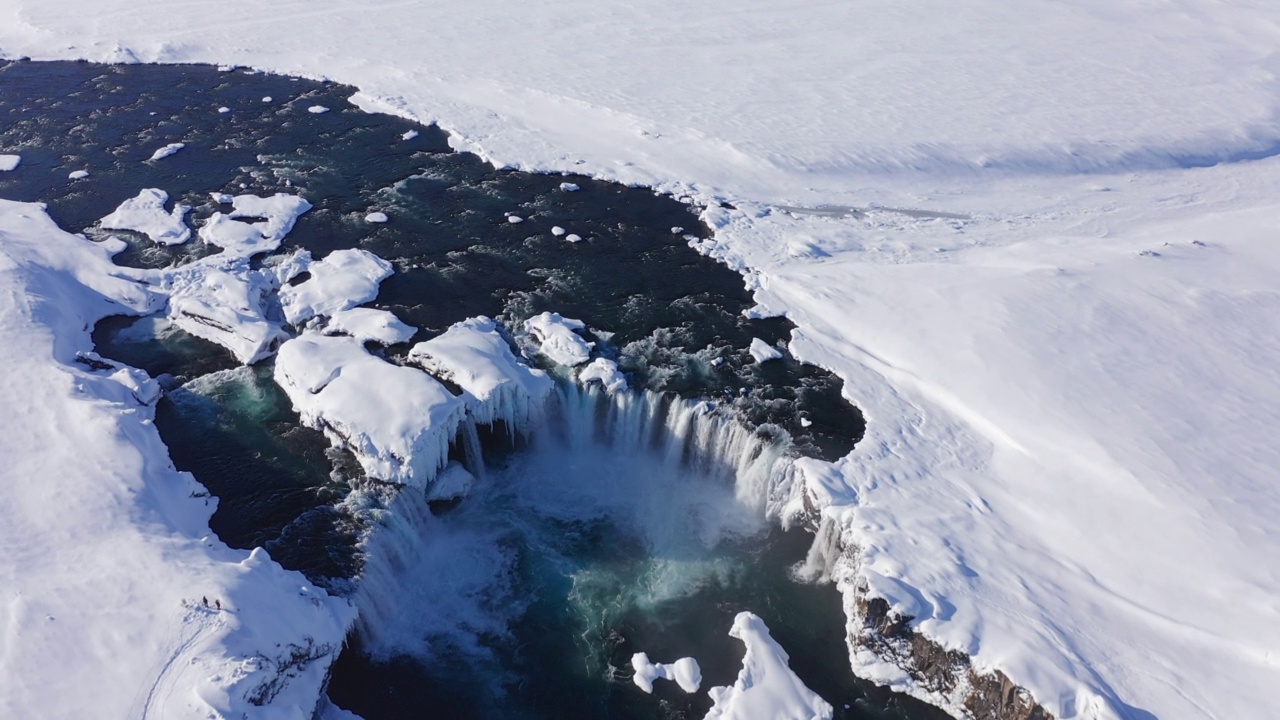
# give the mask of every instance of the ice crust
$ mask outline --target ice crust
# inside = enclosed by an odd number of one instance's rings
[[[707,692],[715,703],[703,720],[830,720],[833,716],[833,707],[807,687],[790,668],[788,654],[772,637],[765,623],[753,613],[741,612],[736,617],[729,634],[741,640],[746,647],[743,665],[733,686],[714,687]]]
[[[594,344],[583,339],[576,332],[586,330],[585,324],[578,320],[564,318],[557,313],[544,312],[525,321],[524,328],[539,342],[539,350],[546,358],[559,365],[572,368],[590,360],[590,351]]]
[[[771,314],[786,314],[799,327],[788,352],[835,370],[869,421],[867,437],[825,477],[830,535],[858,551],[828,570],[844,588],[851,616],[860,586],[917,616],[911,627],[947,647],[970,653],[979,671],[1002,670],[1060,718],[1270,718],[1280,626],[1275,469],[1280,381],[1264,359],[1279,356],[1275,292],[1280,260],[1265,238],[1280,220],[1274,58],[1280,7],[1266,3],[1003,0],[961,6],[939,2],[684,4],[640,15],[595,3],[412,5],[391,24],[350,3],[322,2],[309,15],[243,1],[172,9],[157,0],[100,0],[81,12],[38,0],[0,0],[0,46],[8,57],[112,59],[123,48],[143,62],[211,62],[251,66],[357,84],[359,106],[447,127],[454,147],[478,152],[495,166],[581,174],[656,188],[703,207],[714,236],[690,244],[740,270]],[[956,696],[933,692],[867,652],[851,654],[858,671],[960,712]],[[419,30],[444,21],[461,30],[424,47]],[[41,648],[18,642],[16,656],[39,657]],[[688,52],[655,54],[653,38]],[[565,46],[596,63],[566,63]],[[340,45],[346,53],[318,55],[314,48]],[[226,23],[227,16],[259,18],[257,24]]]
[[[184,222],[184,217],[191,207],[181,204],[175,204],[171,212],[164,210],[170,196],[163,190],[149,188],[141,190],[137,196],[126,200],[113,212],[99,222],[104,229],[129,230],[146,234],[154,243],[162,245],[173,245],[185,243],[191,237],[191,232]]]

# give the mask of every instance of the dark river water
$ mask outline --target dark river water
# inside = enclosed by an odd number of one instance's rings
[[[630,682],[630,654],[642,650],[661,662],[692,654],[701,663],[705,688],[734,682],[743,646],[726,635],[736,612],[748,609],[764,618],[802,680],[836,707],[838,717],[933,719],[945,714],[862,681],[849,673],[839,593],[832,586],[797,581],[791,570],[804,559],[811,535],[770,526],[735,503],[733,483],[656,455],[660,430],[643,446],[627,446],[585,427],[608,414],[601,397],[561,383],[562,400],[544,435],[512,444],[502,432],[483,433],[485,476],[467,500],[434,513],[363,477],[353,458],[304,426],[272,378],[271,360],[241,368],[228,352],[155,318],[118,318],[101,322],[93,334],[99,353],[146,370],[166,388],[156,423],[177,467],[189,471],[219,500],[211,528],[232,547],[264,546],[275,560],[333,591],[367,603],[371,587],[380,592],[333,669],[328,695],[368,720],[407,718],[698,718],[710,704],[704,692],[690,696],[661,681],[651,697]],[[743,313],[753,304],[740,276],[691,250],[688,241],[708,235],[691,206],[651,192],[577,177],[497,171],[470,154],[451,152],[440,129],[361,112],[347,103],[350,87],[205,66],[137,66],[20,62],[0,64],[0,151],[23,156],[18,170],[0,174],[0,198],[43,202],[64,230],[129,241],[117,263],[164,268],[213,251],[196,241],[160,249],[139,235],[101,231],[94,223],[142,188],[155,187],[193,208],[188,223],[196,228],[217,209],[209,193],[299,193],[315,206],[300,219],[280,252],[303,246],[317,256],[358,246],[392,262],[396,270],[371,306],[390,310],[428,339],[465,317],[486,314],[511,327],[545,309],[586,322],[598,347],[625,371],[633,388],[646,391],[655,416],[713,397],[744,425],[780,438],[779,452],[834,459],[847,453],[863,432],[862,416],[840,397],[837,377],[789,359],[756,365],[745,351],[753,337],[781,344],[792,330],[785,319],[750,319]],[[176,156],[147,163],[152,151],[172,141],[187,144]],[[555,225],[584,239],[574,244],[552,234]],[[363,216],[385,211],[391,222],[372,226]],[[381,350],[393,361],[408,350],[407,344]]]

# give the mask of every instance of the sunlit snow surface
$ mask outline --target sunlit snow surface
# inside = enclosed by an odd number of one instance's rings
[[[397,8],[396,22],[349,2],[267,10],[246,1],[170,9],[163,1],[114,0],[70,13],[64,3],[0,1],[0,47],[10,56],[239,63],[343,80],[362,87],[366,105],[441,123],[497,163],[599,175],[735,205],[709,214],[719,232],[701,248],[741,267],[769,310],[788,313],[800,328],[789,352],[838,371],[869,420],[868,436],[822,493],[848,540],[864,549],[860,564],[833,569],[919,617],[918,628],[1027,687],[1056,717],[1268,718],[1280,644],[1276,467],[1280,311],[1276,191],[1277,112],[1273,81],[1279,10],[1267,4],[1050,2],[817,4],[801,8],[770,3],[665,4],[661,13],[583,2],[543,4],[430,4]],[[945,211],[972,219],[878,211],[875,205]],[[857,655],[860,669],[903,681],[891,668]],[[31,398],[24,386],[7,388],[6,397]]]

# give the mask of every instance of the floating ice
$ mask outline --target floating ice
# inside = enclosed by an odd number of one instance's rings
[[[78,170],[68,173],[68,179],[74,180],[81,179],[85,178],[89,176],[89,172],[85,170]]]
[[[833,707],[802,683],[790,668],[788,654],[772,638],[766,625],[759,617],[749,612],[741,612],[736,616],[730,635],[743,641],[746,647],[742,668],[733,687],[715,687],[707,691],[714,703],[703,720],[828,720],[833,717]]]
[[[101,219],[100,224],[104,229],[129,230],[145,234],[155,243],[161,245],[175,245],[184,243],[191,237],[191,232],[184,222],[184,216],[191,208],[182,204],[176,204],[171,212],[166,212],[165,206],[170,196],[165,192],[154,187],[141,190],[136,197],[125,200],[113,213]]]
[[[576,234],[570,234],[565,237],[565,240],[571,243],[576,243],[581,242],[583,238]]]
[[[543,371],[529,367],[513,353],[507,341],[498,331],[497,324],[487,317],[476,317],[457,323],[435,338],[415,345],[407,359],[430,373],[461,388],[465,392],[472,417],[479,424],[490,424],[502,419],[511,432],[525,428],[552,388],[551,380]]]
[[[580,188],[577,184],[573,183],[565,182],[559,185],[559,190],[567,192],[577,192]]]
[[[524,222],[524,218],[520,216],[514,215],[507,215],[507,222],[514,224],[518,224]]]
[[[343,334],[365,341],[372,341],[387,345],[406,342],[412,338],[417,329],[402,322],[392,312],[371,308],[357,308],[335,311],[321,330],[325,335]]]
[[[415,130],[409,130],[401,135],[402,140],[406,141],[410,140],[419,136],[419,132]]]
[[[365,221],[371,223],[379,224],[388,222],[389,218],[385,213],[379,211],[377,212],[371,212],[365,216]]]
[[[578,376],[579,382],[586,384],[592,381],[599,381],[609,393],[614,393],[625,391],[628,386],[626,378],[619,370],[617,365],[614,361],[604,358],[597,358],[580,370]]]
[[[21,161],[21,156],[13,154],[0,154],[0,172],[6,172],[15,170],[19,165]]]
[[[333,252],[321,261],[301,264],[311,277],[296,285],[286,285],[279,292],[280,305],[288,322],[298,327],[316,315],[330,315],[372,300],[376,297],[379,284],[393,273],[390,263],[366,251],[358,249],[341,249]]]
[[[265,96],[262,98],[262,102],[267,103],[273,102],[273,98],[270,96]]]
[[[702,678],[699,665],[694,658],[686,657],[669,664],[650,662],[646,653],[641,652],[633,655],[631,662],[635,672],[632,681],[645,692],[652,694],[654,680],[661,678],[675,681],[686,693],[692,694],[700,688]]]
[[[185,143],[179,142],[168,144],[156,150],[149,159],[154,161],[166,158],[173,155],[185,147]]]
[[[748,351],[757,363],[761,363],[782,358],[783,354],[775,347],[758,338],[753,338]]]
[[[452,395],[442,384],[419,369],[392,364],[368,353],[360,339],[307,333],[280,346],[273,377],[289,397],[305,425],[323,431],[334,445],[351,450],[368,476],[386,481],[425,487],[446,463],[450,444],[466,412],[463,400]]]
[[[594,344],[584,340],[575,331],[586,330],[585,324],[578,320],[564,318],[556,313],[544,312],[525,321],[524,326],[525,330],[531,333],[540,344],[540,352],[555,363],[568,367],[574,367],[587,361],[590,357],[590,351]]]
[[[230,113],[231,109],[225,106],[217,108],[217,113],[223,114]]]
[[[670,229],[672,234],[679,234],[683,233],[685,228],[678,226],[674,226]]]
[[[320,105],[313,105],[308,108],[308,112],[314,114],[322,114],[330,112],[330,108]]]
[[[554,226],[551,228],[551,232],[553,235],[558,237],[566,234],[565,228],[558,226]]]

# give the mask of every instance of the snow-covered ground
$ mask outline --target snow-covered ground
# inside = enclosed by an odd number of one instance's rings
[[[0,54],[11,57],[237,63],[355,84],[361,106],[441,123],[461,146],[506,166],[586,173],[734,206],[707,212],[717,237],[701,247],[742,269],[763,305],[799,325],[790,353],[836,370],[868,420],[867,437],[822,488],[828,514],[862,553],[834,571],[915,616],[922,633],[973,655],[979,669],[1000,668],[1059,718],[1269,718],[1280,676],[1280,488],[1275,484],[1280,406],[1280,251],[1276,245],[1280,134],[1280,7],[1271,3],[1003,0],[965,4],[926,0],[795,4],[718,0],[650,5],[488,2],[367,6],[330,0],[265,8],[246,0],[181,7],[159,0],[0,0]],[[91,456],[125,487],[152,475],[101,403],[70,400],[69,371],[24,348],[51,346],[50,316],[23,310],[22,292],[45,272],[6,270],[3,318],[6,404],[48,421],[5,426],[4,455],[29,472],[6,470],[4,504],[32,503],[3,522],[5,590],[35,597],[64,576],[48,562],[23,575],[14,561],[41,551],[40,503],[8,489],[36,476],[57,478],[46,490],[85,504],[107,502],[82,490],[86,472],[48,472],[48,462],[81,465]],[[108,603],[130,615],[108,626],[70,608],[44,613],[81,622],[68,631],[24,620],[22,601],[5,597],[9,621],[0,651],[0,697],[20,709],[39,708],[32,691],[69,705],[80,695],[60,690],[64,677],[99,684],[101,697],[118,703],[138,667],[97,659],[28,663],[59,640],[96,633],[103,653],[137,644],[116,632],[164,633],[142,618],[162,599],[114,587]],[[97,512],[67,513],[67,531],[81,533],[83,552],[147,558],[132,496]],[[77,440],[47,432],[52,413],[84,413]],[[902,682],[893,668],[857,654],[860,671]],[[160,588],[186,587],[186,564],[156,578]],[[82,589],[56,596],[83,602],[94,595]],[[117,532],[124,551],[100,540]]]
[[[158,299],[129,272],[111,264],[104,247],[58,230],[40,206],[0,201],[0,364],[0,392],[5,408],[0,425],[0,608],[0,717],[204,718],[209,716],[308,719],[328,666],[341,646],[354,612],[345,601],[332,599],[298,573],[284,571],[260,549],[250,553],[228,549],[209,531],[208,520],[215,506],[189,474],[175,471],[152,420],[159,387],[142,372],[117,367],[94,356],[88,330],[103,314],[154,310]]]

